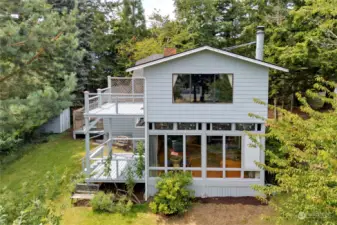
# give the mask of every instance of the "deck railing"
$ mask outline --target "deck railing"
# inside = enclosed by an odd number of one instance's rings
[[[144,100],[144,78],[135,78],[113,77],[108,76],[108,83],[109,87],[101,89],[97,89],[97,93],[93,93],[85,92],[84,96],[85,104],[85,113],[95,109],[100,108],[105,105],[110,103],[115,104],[116,108],[116,114],[118,114],[118,103],[142,103]]]

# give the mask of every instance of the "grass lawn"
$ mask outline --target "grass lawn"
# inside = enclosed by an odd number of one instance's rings
[[[70,203],[70,194],[68,188],[60,187],[62,192],[55,202],[62,216],[62,224],[67,225],[97,225],[101,224],[108,225],[145,225],[166,224],[187,225],[218,224],[220,225],[229,224],[241,225],[246,224],[263,225],[268,224],[260,220],[260,214],[267,213],[271,210],[268,206],[262,206],[235,204],[231,205],[211,204],[194,204],[193,208],[185,215],[181,217],[165,218],[156,215],[149,212],[147,205],[141,205],[134,208],[132,212],[126,215],[103,213],[94,213],[90,207],[73,207]],[[42,177],[44,177],[47,171],[53,171],[59,174],[63,174],[66,171],[73,174],[78,174],[81,170],[81,159],[84,155],[84,140],[73,140],[67,132],[66,134],[54,135],[50,136],[48,142],[28,146],[29,150],[19,159],[6,166],[0,175],[0,188],[6,186],[12,190],[18,188],[23,182],[28,181],[35,183],[39,183]]]

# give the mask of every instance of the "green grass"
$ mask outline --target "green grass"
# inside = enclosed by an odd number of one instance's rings
[[[74,140],[67,134],[54,135],[50,136],[48,143],[34,144],[36,145],[31,144],[25,154],[17,160],[5,167],[0,176],[0,187],[6,186],[10,189],[18,188],[24,181],[29,181],[33,183],[38,183],[45,175],[47,171],[52,171],[62,175],[66,170],[72,173],[78,173],[81,169],[81,159],[84,155],[84,145],[83,140]]]
[[[71,174],[78,174],[81,170],[81,160],[85,154],[84,145],[84,140],[73,140],[69,134],[65,134],[51,135],[47,143],[35,144],[31,144],[25,147],[25,154],[21,157],[13,162],[6,165],[0,174],[0,188],[7,186],[9,189],[14,191],[20,187],[23,182],[29,181],[30,184],[37,184],[42,181],[48,171],[54,172],[62,176],[66,171]],[[70,200],[70,193],[66,183],[61,189],[61,194],[55,201],[59,213],[62,213],[62,224],[69,225],[94,225],[103,224],[108,225],[113,224],[120,225],[135,224],[140,225],[144,224],[149,225],[156,224],[156,216],[148,212],[147,205],[140,205],[135,207],[132,212],[126,215],[106,213],[94,213],[90,207],[72,207]],[[29,188],[34,190],[38,186],[32,185]]]

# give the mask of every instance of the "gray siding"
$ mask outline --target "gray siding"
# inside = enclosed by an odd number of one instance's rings
[[[104,129],[105,133],[108,133],[111,129],[112,135],[113,136],[127,136],[137,138],[144,138],[144,134],[145,130],[144,128],[136,128],[135,126],[136,118],[138,117],[127,117],[115,116],[110,119],[112,123],[110,127],[109,123],[109,119],[105,118],[104,119]]]
[[[41,132],[46,133],[61,133],[65,131],[70,128],[70,109],[68,108],[64,110],[59,115],[51,119],[46,123],[39,128]]]
[[[147,105],[148,121],[153,122],[248,122],[258,122],[258,120],[249,117],[247,113],[254,113],[267,118],[267,107],[254,103],[252,98],[257,98],[265,102],[268,100],[268,68],[212,52],[206,50],[201,52],[153,66],[144,69],[144,74],[147,80]],[[233,89],[233,104],[176,104],[172,103],[172,73],[230,73],[234,74]]]

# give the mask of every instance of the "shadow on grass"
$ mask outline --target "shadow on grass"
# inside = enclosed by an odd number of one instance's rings
[[[118,213],[100,212],[93,212],[93,214],[100,215],[105,215],[118,214],[125,218],[126,219],[134,219],[138,217],[138,214],[144,214],[149,212],[149,208],[147,203],[143,203],[145,204],[137,204],[133,206],[130,212],[124,214]]]

